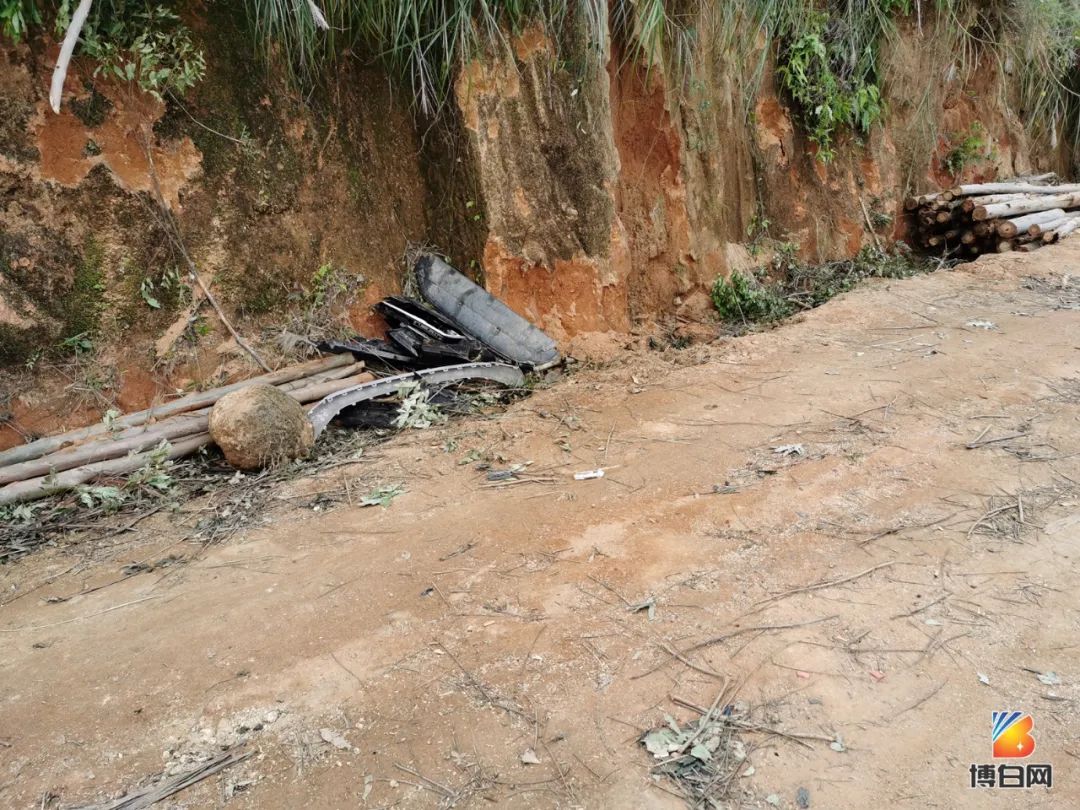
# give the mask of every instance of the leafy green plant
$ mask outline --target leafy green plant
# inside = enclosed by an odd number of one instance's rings
[[[143,271],[124,263],[125,270],[130,269],[135,279],[138,279],[138,296],[147,307],[154,310],[171,310],[186,303],[190,295],[190,288],[181,277],[179,269],[174,266],[142,275]]]
[[[26,503],[0,507],[0,522],[27,524],[31,523],[35,518],[35,513],[45,505],[37,501],[36,503]]]
[[[798,260],[796,245],[783,242],[774,248],[773,258],[767,266],[760,268],[755,275],[733,272],[729,279],[717,278],[711,293],[714,304],[724,320],[744,323],[775,321],[801,309],[814,308],[870,278],[901,278],[932,270],[934,265],[915,258],[903,251],[887,251],[873,246],[865,247],[853,258],[812,265]],[[775,279],[767,284],[763,279],[767,277]]]
[[[73,353],[77,356],[91,353],[94,349],[94,344],[88,332],[82,332],[62,340],[59,345],[60,349]]]
[[[976,121],[967,132],[954,141],[952,147],[942,160],[943,165],[952,176],[957,176],[968,166],[988,157],[985,131],[980,123]]]
[[[438,407],[430,402],[430,392],[419,383],[405,383],[398,387],[398,393],[403,398],[393,424],[395,428],[400,429],[412,428],[417,429],[424,429],[445,421],[445,416]]]
[[[121,412],[114,408],[108,408],[104,414],[101,421],[105,428],[111,432],[116,431],[115,422],[121,415]]]
[[[837,295],[852,289],[864,280],[871,278],[904,278],[932,269],[932,265],[901,251],[889,251],[873,246],[866,246],[853,258],[812,265],[806,264],[792,257],[781,264],[774,264],[773,271],[783,279],[784,294],[787,300],[804,309],[819,306]]]
[[[364,276],[346,269],[331,262],[324,262],[313,272],[309,282],[305,284],[303,289],[290,294],[289,299],[297,305],[279,341],[288,351],[298,346],[310,346],[313,341],[321,339],[342,338],[355,332],[349,320],[348,309],[362,291],[366,283]]]
[[[182,24],[176,13],[162,5],[151,5],[131,0],[105,0],[94,5],[81,37],[82,52],[99,62],[94,75],[104,73],[134,84],[161,100],[168,91],[181,96],[204,77],[205,71],[205,56],[193,43],[190,30]],[[56,19],[57,33],[66,30],[72,9],[72,0],[64,0]]]
[[[388,507],[394,499],[405,492],[404,486],[400,484],[384,486],[377,487],[362,498],[359,505],[363,507],[366,506],[377,506]]]
[[[746,234],[749,240],[747,244],[747,250],[753,256],[758,255],[762,248],[770,239],[769,231],[772,224],[770,219],[766,215],[763,209],[754,213],[746,229]]]
[[[319,3],[327,26],[322,28],[309,3],[292,0],[245,0],[250,25],[267,56],[279,56],[302,82],[317,81],[320,69],[348,52],[374,54],[394,76],[409,83],[416,109],[427,116],[439,112],[448,97],[458,67],[481,53],[507,51],[511,36],[532,25],[541,29],[557,46],[569,31],[578,46],[575,53],[555,55],[551,66],[580,73],[602,69],[609,52],[609,37],[612,31],[630,51],[630,56],[652,65],[672,60],[689,62],[696,33],[683,19],[693,16],[669,0],[615,0],[611,2],[559,0],[346,0]]]
[[[310,286],[307,292],[309,305],[314,309],[320,309],[333,302],[340,296],[349,292],[352,287],[351,281],[344,272],[336,268],[330,263],[324,263],[313,273]]]
[[[791,308],[786,300],[774,290],[767,287],[751,275],[734,270],[728,278],[718,277],[712,286],[711,296],[715,307],[724,319],[746,323],[751,322],[767,322],[777,320],[791,313]]]
[[[84,486],[77,487],[76,492],[79,503],[90,509],[101,507],[107,512],[113,512],[120,508],[128,499],[126,493],[114,486]]]
[[[16,43],[20,42],[27,34],[31,25],[37,25],[41,23],[41,16],[35,0],[0,0],[0,33]]]
[[[809,139],[818,146],[818,159],[828,162],[835,156],[834,141],[837,131],[844,126],[865,135],[884,113],[878,79],[876,38],[869,38],[861,52],[852,49],[853,39],[843,36],[843,27],[829,26],[830,18],[824,13],[815,13],[806,18],[803,28],[781,44],[776,71],[780,86],[796,104]]]
[[[152,309],[160,309],[162,304],[153,296],[154,288],[154,284],[151,278],[144,278],[140,284],[140,294],[144,302]]]

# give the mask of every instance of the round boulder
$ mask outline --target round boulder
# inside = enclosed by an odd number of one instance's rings
[[[233,466],[243,470],[253,470],[305,456],[314,444],[313,428],[299,403],[278,389],[264,384],[255,384],[225,395],[214,404],[209,417],[209,432],[214,442],[221,448],[227,461]]]

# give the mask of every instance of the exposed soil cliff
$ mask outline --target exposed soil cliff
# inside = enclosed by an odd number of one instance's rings
[[[906,189],[953,181],[942,160],[958,138],[978,127],[987,148],[963,168],[964,178],[1068,167],[1048,151],[1036,160],[1008,100],[1011,88],[994,59],[962,72],[931,27],[885,44],[887,118],[862,144],[849,135],[830,164],[820,161],[774,81],[767,61],[758,86],[723,54],[703,47],[683,70],[645,64],[612,45],[605,71],[562,59],[560,50],[539,30],[524,30],[500,52],[464,66],[449,108],[437,122],[418,122],[381,72],[344,65],[320,92],[303,97],[260,64],[236,20],[219,8],[201,31],[208,59],[207,77],[183,100],[163,104],[94,75],[92,64],[75,64],[60,116],[47,111],[45,96],[56,45],[41,41],[0,51],[0,362],[7,367],[0,408],[16,425],[0,429],[0,445],[21,441],[21,435],[95,417],[106,407],[134,408],[167,391],[242,372],[248,363],[208,308],[193,307],[175,245],[162,226],[150,165],[191,255],[240,329],[272,354],[282,331],[303,331],[314,308],[342,329],[378,332],[369,304],[401,285],[403,255],[409,243],[436,243],[504,300],[564,341],[582,333],[639,330],[666,320],[701,323],[713,318],[707,288],[716,276],[756,263],[744,245],[766,236],[795,242],[804,258],[821,260],[853,254],[864,244],[903,236],[897,205]]]

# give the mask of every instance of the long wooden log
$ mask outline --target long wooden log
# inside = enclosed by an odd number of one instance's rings
[[[196,412],[178,415],[141,431],[137,434],[121,440],[100,439],[77,447],[17,464],[0,467],[0,485],[16,482],[80,467],[89,464],[151,450],[159,445],[162,440],[173,440],[208,431],[209,407]],[[373,375],[364,373],[341,379],[323,381],[287,391],[288,395],[302,404],[322,399],[332,393],[373,380]]]
[[[951,242],[956,242],[960,236],[960,232],[957,228],[943,233],[933,235],[929,237],[928,242],[929,246],[934,247],[945,245]]]
[[[271,373],[207,391],[197,393],[141,411],[119,417],[109,425],[98,423],[66,433],[44,438],[0,452],[0,466],[33,459],[91,437],[110,432],[118,428],[134,427],[162,417],[194,410],[210,405],[225,394],[256,383],[275,384],[288,382],[354,363],[353,356],[346,354],[340,354],[296,365]]]
[[[1080,206],[1080,191],[1074,193],[1055,195],[1045,195],[1041,197],[1014,202],[998,203],[985,206],[977,206],[972,213],[973,219],[977,221],[1000,217],[1013,217],[1023,214],[1059,208],[1063,209],[1074,208]]]
[[[978,206],[1011,201],[1021,199],[1030,199],[1032,195],[1020,194],[997,194],[995,195],[988,195],[965,197],[961,202],[961,209],[966,213],[970,213]]]
[[[1080,217],[1080,212],[1066,212],[1061,216],[1052,221],[1043,223],[1040,226],[1043,233],[1052,232],[1056,232],[1059,228],[1067,223],[1071,220]]]
[[[953,197],[962,196],[1022,193],[1022,194],[1055,195],[1080,192],[1080,184],[1059,185],[1055,186],[1026,183],[1004,182],[1000,183],[990,183],[962,185],[950,190]]]
[[[1066,224],[1060,226],[1057,230],[1059,240],[1067,237],[1080,227],[1080,217],[1070,219]]]
[[[957,198],[978,194],[1029,193],[1055,193],[1059,188],[1062,192],[1074,190],[1067,186],[1049,186],[1044,182],[1057,177],[1052,173],[1017,177],[1011,180],[997,183],[973,184],[957,186],[945,192],[935,192],[919,195],[908,196],[904,201],[904,209],[911,212],[921,206],[927,206],[936,202],[953,201]],[[1079,191],[1080,184],[1076,184]]]
[[[1041,225],[1065,216],[1065,210],[1058,208],[1043,211],[1039,211],[1002,221],[997,227],[997,231],[1000,236],[1007,239],[1015,236],[1019,233],[1027,233],[1032,236],[1038,236],[1041,232]]]

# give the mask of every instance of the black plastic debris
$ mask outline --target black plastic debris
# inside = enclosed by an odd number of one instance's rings
[[[363,401],[354,405],[343,408],[334,419],[336,425],[351,428],[369,428],[386,430],[395,428],[401,405],[399,398],[389,398]],[[450,415],[467,413],[470,406],[469,402],[452,389],[445,388],[433,391],[428,402],[439,407],[443,412]]]
[[[372,400],[358,403],[345,408],[336,415],[334,424],[349,428],[370,428],[387,430],[393,428],[399,412],[400,402],[391,400]]]
[[[530,369],[542,370],[557,364],[561,359],[554,341],[542,331],[437,256],[425,253],[415,262],[414,271],[420,291],[433,308],[446,317],[463,332],[477,339],[505,360]]]
[[[321,342],[318,348],[331,352],[352,352],[358,359],[379,363],[397,369],[426,369],[466,363],[505,361],[529,370],[543,370],[557,364],[561,359],[554,341],[543,332],[437,256],[423,253],[414,266],[417,284],[431,305],[405,296],[388,296],[373,306],[390,327],[385,341],[358,337],[350,340]]]
[[[347,340],[323,341],[316,345],[320,352],[338,354],[351,352],[357,359],[367,361],[374,361],[393,366],[411,366],[415,361],[415,356],[404,353],[400,348],[382,340],[361,338],[360,337]]]
[[[413,358],[419,358],[420,354],[420,349],[424,341],[424,336],[407,326],[403,326],[398,328],[390,330],[388,334],[391,341]]]
[[[400,296],[389,296],[373,306],[389,323],[400,326],[408,326],[426,338],[451,342],[463,341],[467,338],[458,331],[456,325],[438,313],[415,300]]]
[[[404,296],[387,296],[373,307],[388,324],[387,340],[357,338],[322,342],[317,347],[324,352],[340,353],[351,352],[358,360],[393,371],[409,371],[330,394],[308,413],[317,437],[334,419],[343,426],[388,429],[397,426],[401,404],[394,399],[404,385],[415,382],[428,386],[450,385],[469,380],[488,380],[516,388],[524,384],[523,370],[546,370],[562,359],[550,337],[438,257],[424,253],[414,265],[417,284],[428,303]]]
[[[329,395],[312,408],[308,414],[316,439],[334,418],[345,409],[363,402],[378,399],[396,394],[403,385],[414,382],[426,385],[440,385],[472,380],[487,380],[511,387],[521,387],[524,383],[524,376],[520,369],[510,365],[498,363],[471,363],[410,372],[384,378],[342,390]]]

